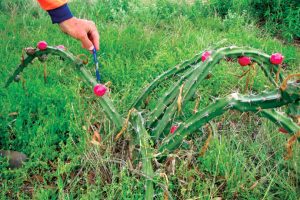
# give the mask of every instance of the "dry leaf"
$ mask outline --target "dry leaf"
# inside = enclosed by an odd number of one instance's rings
[[[10,116],[17,116],[18,114],[18,112],[13,112],[8,114]]]
[[[94,135],[93,135],[91,143],[96,145],[100,145],[101,139],[101,137],[98,131],[94,131]]]

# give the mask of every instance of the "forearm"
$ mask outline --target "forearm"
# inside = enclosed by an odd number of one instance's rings
[[[73,16],[68,6],[67,1],[68,0],[38,0],[38,1],[43,9],[47,11],[49,14],[53,23],[59,23],[64,21],[73,17]]]

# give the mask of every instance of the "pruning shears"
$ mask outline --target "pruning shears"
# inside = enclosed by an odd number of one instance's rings
[[[99,67],[99,63],[97,57],[97,52],[95,48],[93,48],[93,58],[95,65],[96,78],[98,83],[100,83],[101,77],[100,78]]]

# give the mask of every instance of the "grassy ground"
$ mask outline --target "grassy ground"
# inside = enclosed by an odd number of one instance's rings
[[[115,130],[103,114],[99,105],[94,103],[94,97],[68,64],[56,58],[52,58],[47,62],[48,82],[44,85],[43,76],[43,64],[35,62],[24,72],[25,90],[20,83],[11,85],[8,89],[0,88],[0,148],[21,151],[28,155],[30,159],[21,169],[9,170],[5,159],[0,159],[0,198],[69,199],[79,198],[86,199],[143,199],[144,183],[141,179],[139,169],[131,171],[118,151],[123,151],[124,140],[116,145],[109,136],[101,147],[90,144],[92,134],[90,127],[99,127],[102,139]],[[96,22],[101,34],[101,61],[104,67],[100,70],[105,81],[112,81],[112,97],[116,106],[125,116],[128,108],[143,87],[162,72],[180,62],[191,57],[197,52],[226,38],[226,44],[255,47],[268,53],[281,52],[285,55],[286,66],[285,73],[299,72],[300,60],[300,49],[291,45],[285,45],[257,28],[245,16],[233,15],[223,20],[205,16],[202,12],[200,4],[159,1],[155,3],[151,1],[140,2],[121,0],[105,1],[88,1],[74,0],[69,4],[75,16],[92,19]],[[253,115],[230,112],[220,125],[204,157],[194,157],[190,163],[182,156],[177,156],[175,175],[168,175],[168,185],[163,177],[155,179],[156,186],[155,190],[157,199],[164,199],[164,186],[168,186],[169,196],[175,199],[208,199],[220,197],[224,199],[300,199],[299,188],[299,148],[294,150],[294,157],[288,161],[283,160],[284,147],[287,137],[279,133],[274,125]],[[48,16],[34,4],[21,1],[14,3],[5,0],[1,3],[0,26],[1,83],[5,82],[9,75],[20,62],[22,48],[35,45],[39,40],[45,40],[51,45],[64,44],[73,54],[87,53],[82,50],[78,42],[61,33],[56,25],[52,25]],[[228,75],[240,72],[236,64],[221,64],[211,79],[199,90],[206,94],[221,96],[243,88],[246,81],[233,78]],[[255,79],[254,90],[264,90],[265,80],[259,76]],[[196,136],[192,139],[198,142],[200,149],[206,137]],[[209,103],[209,98],[203,98],[203,105]],[[156,173],[165,172],[160,167]],[[91,64],[87,67],[92,70]]]

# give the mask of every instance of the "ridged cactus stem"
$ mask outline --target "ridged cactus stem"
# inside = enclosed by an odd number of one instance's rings
[[[4,86],[7,87],[14,81],[14,78],[22,72],[35,58],[43,55],[47,55],[50,54],[59,56],[65,59],[67,59],[73,62],[76,66],[80,66],[83,65],[81,61],[76,58],[75,56],[70,53],[60,49],[53,47],[49,46],[46,50],[40,51],[42,50],[35,50],[35,53],[31,55],[27,55],[22,62],[14,72],[9,78]]]
[[[269,75],[271,74],[267,71],[275,70],[277,73],[277,68],[279,67],[271,64],[270,64],[269,60],[270,56],[264,53],[252,48],[242,47],[225,47],[227,48],[222,48],[215,51],[207,61],[206,60],[207,64],[202,66],[204,68],[201,70],[199,70],[197,79],[193,79],[189,78],[186,83],[187,87],[185,88],[184,89],[184,94],[183,103],[187,101],[193,96],[195,92],[197,87],[203,79],[207,76],[210,71],[212,71],[216,64],[219,63],[222,58],[227,57],[237,57],[242,55],[246,56],[251,57],[251,58],[253,62],[257,62],[258,64],[264,72],[273,85],[277,86],[277,83],[275,81],[275,76],[273,77]],[[280,77],[282,81],[282,73],[280,73]]]
[[[5,87],[7,87],[12,83],[16,76],[20,74],[35,58],[45,55],[54,55],[59,56],[63,58],[72,62],[75,67],[76,70],[92,88],[93,87],[98,83],[96,81],[89,71],[87,71],[84,67],[83,61],[75,56],[71,53],[59,48],[48,46],[47,49],[43,50],[34,49],[34,53],[31,54],[26,57],[14,72],[12,76],[10,77],[6,83]],[[122,129],[123,119],[116,110],[111,101],[107,96],[102,96],[101,98],[97,98],[105,113],[106,113],[110,120],[112,120],[118,129]]]
[[[143,102],[147,97],[153,90],[158,84],[167,79],[170,78],[170,77],[183,72],[195,65],[201,61],[201,58],[202,54],[206,51],[203,51],[197,54],[192,58],[184,61],[180,64],[166,71],[162,74],[160,75],[154,80],[144,89],[142,93],[133,104],[131,107],[132,108],[139,108],[139,106],[141,106]],[[226,40],[222,40],[207,48],[209,50],[215,49],[221,46],[222,45],[226,42]]]
[[[147,127],[151,127],[153,123],[157,121],[159,118],[164,112],[169,105],[172,104],[173,100],[178,96],[180,90],[179,90],[181,86],[185,81],[188,78],[194,76],[195,72],[195,68],[196,70],[202,63],[198,63],[196,66],[196,67],[186,73],[170,88],[169,89],[158,101],[155,108],[152,112],[147,115],[149,116],[148,118]]]
[[[293,135],[300,131],[300,126],[298,125],[290,118],[281,113],[280,113],[273,109],[269,109],[271,110],[263,110],[258,113],[261,116],[268,119],[278,126],[281,127],[283,127],[289,134]],[[300,138],[297,139],[300,140]]]
[[[184,123],[180,125],[175,134],[169,136],[164,139],[162,144],[158,150],[162,153],[167,153],[172,151],[179,147],[185,137],[189,134],[195,131],[214,118],[221,115],[229,110],[237,110],[243,112],[258,112],[263,109],[267,109],[279,107],[285,105],[296,102],[300,99],[300,83],[294,83],[296,82],[288,84],[288,90],[282,91],[279,89],[263,94],[259,95],[240,95],[236,93],[230,95],[225,98],[219,99],[214,103],[203,109],[195,115],[190,118]]]
[[[274,79],[270,74],[271,68],[277,68],[270,64],[266,64],[269,60],[270,56],[255,49],[250,48],[234,47],[227,47],[219,49],[212,53],[211,57],[208,58],[204,63],[200,63],[196,65],[192,71],[186,74],[173,86],[169,89],[166,93],[158,102],[156,107],[149,115],[149,119],[147,125],[148,128],[152,127],[154,123],[158,120],[172,102],[178,94],[180,85],[185,81],[184,85],[183,94],[183,104],[187,101],[191,99],[195,93],[197,88],[199,84],[209,73],[216,64],[222,59],[227,56],[236,57],[241,55],[245,55],[251,57],[254,62],[255,60],[265,73],[265,74],[276,87],[277,85]],[[166,126],[164,121],[158,122],[164,124],[159,124],[161,132],[163,130],[162,126]],[[156,135],[159,135],[160,133],[157,132]]]
[[[155,128],[154,127],[151,133],[151,136],[154,136],[155,139],[158,140],[160,136],[163,131],[171,121],[177,109],[177,102],[175,101],[173,101],[172,105],[169,106],[164,113],[163,117],[160,119]]]
[[[153,151],[150,145],[150,137],[146,129],[145,130],[145,125],[144,120],[142,116],[138,111],[134,110],[131,115],[133,128],[134,128],[138,138],[140,147],[140,151],[142,156],[142,170],[145,175],[146,180],[145,187],[145,200],[149,200],[153,199],[154,195],[153,179],[154,175],[152,164]]]
[[[170,78],[170,77],[183,72],[190,68],[191,66],[196,64],[201,61],[201,54],[204,52],[201,52],[193,57],[192,59],[187,60],[176,66],[166,71],[162,74],[160,75],[154,80],[144,89],[142,93],[133,104],[131,107],[134,108],[139,108],[142,104],[143,102],[152,91],[154,89],[158,86],[158,84],[167,79]]]

